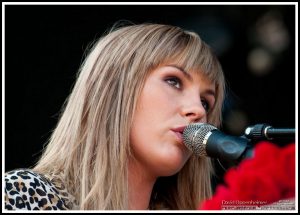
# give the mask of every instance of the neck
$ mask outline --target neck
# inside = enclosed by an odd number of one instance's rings
[[[145,167],[141,166],[138,162],[134,161],[130,161],[129,163],[128,174],[128,190],[129,206],[129,210],[148,210],[149,205],[152,191],[154,184],[156,180],[156,177],[150,176],[149,173]]]

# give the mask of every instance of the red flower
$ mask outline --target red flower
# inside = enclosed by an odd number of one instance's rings
[[[250,207],[250,209],[264,205],[268,205],[283,199],[291,198],[295,196],[295,144],[291,144],[285,147],[281,148],[269,142],[261,142],[255,147],[254,152],[255,156],[252,158],[243,160],[237,168],[232,168],[225,174],[224,179],[226,186],[220,185],[216,188],[216,192],[214,196],[199,206],[199,209],[204,210],[219,210],[224,208],[231,209],[242,207]]]

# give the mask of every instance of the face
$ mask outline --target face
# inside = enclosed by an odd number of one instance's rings
[[[193,122],[207,122],[207,113],[213,106],[215,102],[215,85],[206,79],[196,71],[190,71],[188,73],[174,64],[170,64],[160,67],[152,71],[146,80],[145,84],[138,102],[137,110],[134,117],[130,136],[132,149],[135,161],[146,170],[156,176],[167,176],[175,174],[180,170],[191,155],[191,153],[184,145],[182,139],[182,134],[184,127]]]

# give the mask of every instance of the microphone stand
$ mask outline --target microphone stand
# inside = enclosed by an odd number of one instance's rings
[[[232,167],[238,166],[241,161],[245,159],[254,157],[254,147],[257,142],[265,140],[272,140],[272,142],[277,141],[276,145],[280,141],[291,141],[295,140],[295,128],[274,128],[268,124],[255,124],[257,125],[246,127],[244,135],[240,136],[240,140],[245,139],[242,141],[232,141],[235,143],[231,143],[220,146],[222,151],[225,152],[226,156],[220,156],[214,161],[217,161],[218,165],[214,164],[217,172],[221,175],[221,179],[215,179],[216,181],[220,180],[215,184],[223,182],[223,176],[228,169]],[[237,143],[235,142],[239,142],[238,146],[236,145],[231,145]],[[228,153],[231,149],[233,153]]]
[[[245,136],[253,141],[268,140],[272,140],[275,138],[291,138],[295,139],[295,128],[274,128],[268,124],[264,123],[262,124],[255,124],[257,125],[247,127],[245,131]]]
[[[257,125],[247,127],[244,135],[239,138],[245,139],[241,141],[232,142],[234,141],[228,141],[228,144],[221,145],[218,150],[223,152],[223,156],[218,158],[225,161],[231,166],[235,166],[239,164],[243,159],[250,158],[254,156],[253,150],[256,143],[263,140],[267,140],[290,139],[295,139],[295,128],[274,128],[268,124],[264,123],[262,124],[255,124]],[[238,142],[240,144],[235,144]]]

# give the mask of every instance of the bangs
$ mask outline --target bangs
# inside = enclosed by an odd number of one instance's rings
[[[190,38],[186,44],[182,44],[182,47],[178,47],[178,49],[173,51],[176,53],[175,62],[182,68],[189,73],[192,71],[196,71],[199,72],[208,78],[211,82],[215,83],[219,83],[222,79],[222,70],[219,62],[209,46],[200,40],[198,36],[191,35]]]
[[[193,32],[182,32],[182,31],[175,35],[170,34],[168,40],[166,39],[157,44],[155,50],[152,50],[152,57],[147,58],[155,63],[151,65],[155,68],[161,65],[169,63],[174,63],[181,68],[182,68],[189,73],[192,71],[197,71],[204,75],[213,83],[218,83],[223,81],[223,75],[221,66],[219,62],[210,47],[200,39],[198,35]],[[166,35],[163,36],[166,37]]]

